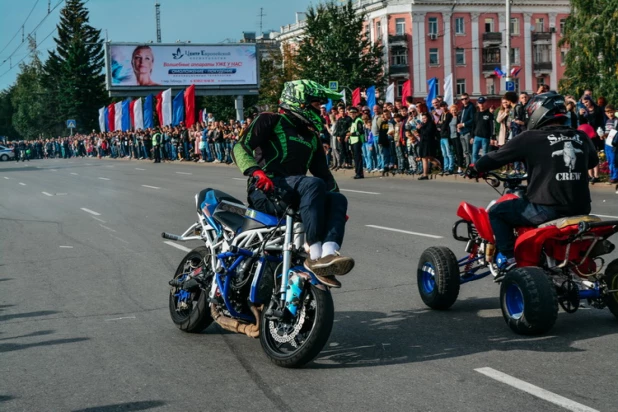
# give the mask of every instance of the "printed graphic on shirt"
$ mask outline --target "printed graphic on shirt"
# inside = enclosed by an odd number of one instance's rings
[[[582,154],[583,151],[574,147],[572,141],[565,141],[562,150],[555,151],[552,153],[552,157],[561,156],[565,166],[569,169],[569,173],[556,173],[556,180],[562,181],[579,180],[581,179],[581,173],[572,173],[575,168],[577,160],[577,154]]]

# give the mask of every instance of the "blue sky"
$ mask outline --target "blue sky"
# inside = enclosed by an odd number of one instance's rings
[[[274,0],[157,0],[161,5],[161,20],[162,42],[172,43],[179,40],[195,43],[218,43],[228,39],[239,41],[243,31],[258,31],[260,7],[264,8],[263,29],[279,30],[280,26],[295,22],[295,11],[305,11],[310,4],[317,4],[316,0],[294,0],[288,1]],[[90,24],[96,28],[103,29],[103,39],[106,31],[109,39],[116,42],[142,42],[156,39],[154,0],[88,0],[86,6],[90,12]],[[13,67],[10,71],[10,62],[1,63],[21,44],[21,32],[9,43],[11,39],[18,31],[32,9],[32,13],[24,25],[26,36],[47,16],[48,0],[0,0],[0,65],[0,91],[14,82],[19,69],[14,65],[28,54],[26,44],[22,45],[12,56]],[[49,35],[58,23],[63,3],[47,17],[36,31],[36,38],[40,41]],[[39,46],[44,60],[48,50],[56,47],[52,35]],[[62,0],[50,0],[52,8]]]

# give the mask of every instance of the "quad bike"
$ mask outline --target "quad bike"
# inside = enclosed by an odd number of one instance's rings
[[[547,222],[537,227],[521,227],[516,229],[515,264],[501,270],[495,261],[494,234],[490,224],[488,212],[495,204],[525,196],[526,186],[521,185],[526,176],[518,175],[513,176],[489,173],[483,178],[502,196],[483,209],[462,201],[456,213],[460,219],[453,226],[452,233],[455,239],[466,243],[466,255],[459,260],[447,247],[431,247],[424,251],[420,258],[417,270],[418,287],[423,302],[431,308],[442,310],[450,308],[456,301],[461,285],[491,275],[500,286],[500,304],[504,320],[514,332],[529,335],[547,333],[556,321],[559,304],[566,313],[576,313],[583,299],[591,307],[602,309],[606,307],[618,318],[618,258],[606,266],[602,256],[611,253],[615,246],[607,239],[618,231],[618,221],[602,221],[598,216],[588,215],[566,217]],[[502,183],[503,191],[498,190]]]

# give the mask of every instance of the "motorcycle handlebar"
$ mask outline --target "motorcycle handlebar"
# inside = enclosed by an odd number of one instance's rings
[[[181,240],[181,236],[176,235],[164,232],[162,232],[161,237],[165,239],[173,240],[177,241]]]

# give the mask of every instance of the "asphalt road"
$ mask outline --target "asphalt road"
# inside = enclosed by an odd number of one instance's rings
[[[168,281],[185,252],[162,241],[160,232],[180,233],[195,220],[194,194],[205,187],[217,188],[244,200],[245,181],[234,166],[183,164],[154,164],[143,161],[72,159],[0,164],[0,411],[112,411],[123,410],[200,411],[248,410],[257,411],[544,411],[585,410],[616,411],[618,321],[606,310],[587,309],[571,315],[561,312],[553,330],[548,336],[529,338],[516,335],[505,325],[499,307],[498,288],[489,278],[463,286],[458,302],[447,312],[428,311],[417,293],[415,271],[419,255],[429,245],[446,245],[463,256],[463,245],[449,238],[457,204],[463,199],[482,206],[497,196],[488,185],[444,179],[424,182],[396,177],[352,181],[350,173],[337,176],[350,204],[344,252],[357,260],[356,270],[341,280],[344,288],[334,291],[336,319],[330,341],[316,360],[300,371],[277,368],[265,357],[257,340],[225,332],[215,324],[199,335],[184,334],[171,323],[167,307]],[[606,187],[593,192],[593,213],[618,216],[618,196]]]

